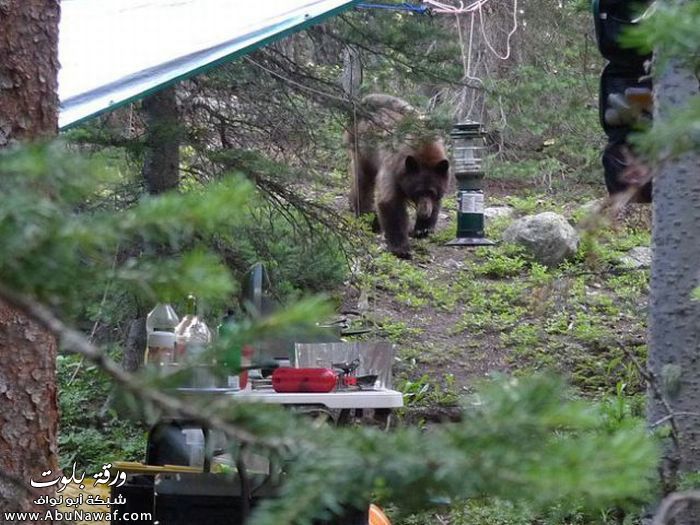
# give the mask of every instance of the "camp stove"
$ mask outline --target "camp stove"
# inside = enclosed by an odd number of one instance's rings
[[[337,374],[337,386],[338,390],[345,390],[349,391],[356,390],[374,390],[375,385],[378,378],[378,374],[357,375],[357,371],[360,366],[360,359],[358,358],[351,362],[335,363],[332,365]]]
[[[318,393],[364,391],[371,391],[376,389],[379,374],[373,373],[357,374],[361,364],[359,357],[354,360],[332,363],[330,367],[297,368],[291,367],[288,361],[273,367],[267,366],[267,375],[259,370],[253,370],[249,373],[250,389],[254,391],[274,391],[278,393],[302,393],[307,392]]]

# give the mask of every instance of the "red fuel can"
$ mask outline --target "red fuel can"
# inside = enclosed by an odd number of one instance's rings
[[[292,368],[287,367],[276,369],[272,375],[272,385],[275,391],[279,393],[326,393],[334,390],[337,384],[337,377],[335,372],[329,368]]]

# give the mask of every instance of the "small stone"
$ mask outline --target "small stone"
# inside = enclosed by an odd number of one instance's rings
[[[510,225],[503,234],[503,241],[510,243],[519,244],[529,251],[538,262],[551,267],[557,266],[566,259],[574,255],[578,248],[579,236],[575,229],[569,224],[565,217],[553,212],[546,212],[535,215],[527,216],[519,219]]]
[[[12,89],[14,86],[14,82],[11,77],[8,76],[0,72],[0,89]]]
[[[511,218],[514,214],[514,209],[510,207],[506,206],[496,206],[494,207],[488,207],[484,209],[484,215],[485,219],[490,220],[504,217],[505,218]]]
[[[369,309],[369,298],[366,290],[362,290],[359,299],[358,297],[357,310],[361,313],[366,313]]]
[[[628,251],[626,255],[621,257],[620,260],[621,264],[626,267],[638,269],[651,267],[652,257],[652,249],[649,247],[641,246],[639,247],[635,247]]]
[[[460,261],[454,260],[456,259],[446,259],[443,264],[446,268],[450,269],[454,269],[458,270],[463,268],[464,267],[464,263]]]

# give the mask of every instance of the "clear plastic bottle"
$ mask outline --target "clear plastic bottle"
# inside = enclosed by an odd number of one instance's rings
[[[166,332],[174,332],[179,322],[179,318],[170,304],[164,303],[158,303],[151,312],[147,315],[146,325],[147,335],[155,331]]]
[[[162,331],[154,331],[147,334],[147,348],[145,356],[145,363],[162,373],[166,373],[169,366],[171,366],[174,360],[175,341],[176,339],[175,335],[172,331],[168,332]]]
[[[176,339],[176,360],[179,361],[185,358],[188,346],[197,354],[204,348],[212,342],[212,333],[206,324],[197,314],[197,305],[196,298],[191,294],[187,299],[187,312],[175,329]]]

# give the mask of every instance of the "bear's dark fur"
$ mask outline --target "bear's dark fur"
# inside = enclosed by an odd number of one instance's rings
[[[357,215],[375,212],[379,226],[384,234],[388,249],[395,255],[402,258],[410,258],[408,203],[412,203],[416,209],[416,219],[412,234],[417,237],[424,237],[433,232],[438,218],[442,199],[449,186],[450,178],[449,162],[442,141],[434,136],[420,136],[408,130],[404,136],[400,136],[400,128],[411,121],[420,121],[420,115],[406,101],[387,95],[369,95],[362,100],[363,116],[357,120],[353,130],[346,134],[350,157],[350,173],[352,184],[350,198],[351,206]]]

